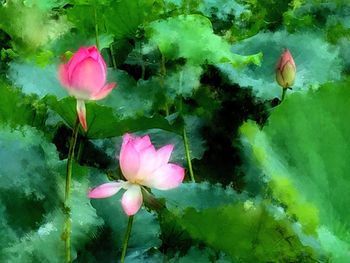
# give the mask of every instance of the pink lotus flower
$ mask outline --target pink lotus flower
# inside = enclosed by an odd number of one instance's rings
[[[86,115],[85,100],[98,100],[102,99],[108,95],[116,85],[116,83],[110,83],[106,84],[107,68],[103,58],[96,47],[92,46],[93,47],[81,47],[72,57],[67,64],[60,64],[59,69],[58,76],[61,83],[68,91],[70,95],[76,97],[77,101],[77,111],[80,122],[85,131],[87,131]]]
[[[285,49],[283,53],[282,53],[277,65],[276,72],[276,79],[279,85],[284,88],[288,88],[294,84],[294,82],[296,74],[296,66],[293,58],[291,54],[288,49]]]
[[[128,216],[133,215],[137,213],[143,202],[143,198],[141,188],[144,186],[161,190],[166,190],[178,187],[182,182],[184,178],[184,168],[178,165],[169,162],[170,157],[173,150],[173,145],[167,145],[157,150],[151,143],[149,136],[140,137],[136,137],[126,134],[124,136],[119,158],[120,167],[123,174],[127,181],[120,180],[116,182],[108,183],[103,184],[89,191],[88,197],[93,198],[103,198],[111,196],[115,194],[122,188],[126,190],[122,197],[121,201],[123,209]]]

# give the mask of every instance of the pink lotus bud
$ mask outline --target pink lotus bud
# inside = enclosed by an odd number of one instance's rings
[[[293,58],[291,54],[288,49],[285,49],[280,58],[277,65],[276,72],[276,79],[278,83],[281,87],[286,88],[291,87],[294,83],[295,78],[296,74],[296,66]]]
[[[61,83],[67,90],[70,94],[78,99],[77,108],[79,119],[84,130],[87,130],[85,107],[85,100],[98,100],[102,99],[108,95],[116,85],[116,83],[110,83],[106,84],[107,68],[103,58],[96,47],[92,46],[93,47],[81,47],[70,59],[67,64],[60,64],[59,69],[58,76]]]
[[[141,186],[145,186],[162,190],[166,190],[178,187],[183,182],[185,171],[181,166],[169,162],[170,157],[173,150],[173,145],[167,145],[157,150],[151,143],[149,136],[140,137],[136,137],[126,134],[124,136],[119,158],[120,167],[124,176],[128,181],[120,181],[101,185],[91,190],[88,194],[90,198],[104,198],[115,194],[122,188],[127,189],[122,198],[122,206],[126,214],[130,216],[136,214],[142,205],[143,201]]]

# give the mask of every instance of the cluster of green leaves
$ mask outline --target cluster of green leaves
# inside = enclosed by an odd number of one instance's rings
[[[68,143],[76,117],[75,102],[60,85],[57,79],[57,66],[81,46],[97,45],[108,63],[108,80],[117,82],[118,86],[105,100],[87,103],[88,132],[80,130],[73,172],[72,215],[72,251],[75,262],[114,262],[119,257],[127,219],[120,206],[121,193],[110,198],[90,201],[86,196],[89,187],[121,177],[116,157],[123,133],[148,134],[157,147],[170,143],[176,145],[171,160],[188,168],[191,161],[196,182],[191,184],[188,170],[183,186],[170,191],[155,191],[135,218],[126,261],[133,262],[347,262],[350,248],[349,203],[348,193],[350,182],[346,157],[350,147],[346,140],[350,130],[347,119],[350,54],[348,50],[350,35],[349,6],[346,0],[299,0],[285,1],[231,0],[119,0],[13,0],[0,2],[0,150],[0,262],[62,262],[64,256],[63,227],[63,194]],[[274,81],[275,64],[283,48],[290,48],[297,66],[297,78],[292,90],[287,92],[286,100],[274,108],[282,91]],[[185,134],[188,141],[189,151],[185,150]]]

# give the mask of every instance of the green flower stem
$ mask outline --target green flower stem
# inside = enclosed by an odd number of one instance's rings
[[[166,74],[165,57],[162,53],[161,56],[161,66],[160,64],[161,68],[160,67],[161,74],[164,78]]]
[[[141,41],[137,41],[136,44],[138,48],[140,57],[142,58],[141,61],[142,59],[141,66],[141,79],[144,80],[145,78],[146,68],[145,63],[143,58],[142,49],[143,45],[142,47],[142,43]]]
[[[64,231],[63,235],[65,243],[65,263],[71,263],[71,208],[70,204],[71,186],[72,168],[74,157],[74,152],[77,140],[78,132],[80,123],[78,118],[77,118],[74,126],[70,143],[68,156],[66,174],[66,183],[65,187],[64,206],[65,220],[64,227]]]
[[[288,89],[289,88],[282,88],[282,91],[281,102],[284,100],[286,93]]]
[[[97,3],[95,0],[94,8],[94,12],[95,28],[95,36],[96,46],[98,50],[99,48],[99,30],[97,20]]]
[[[161,56],[160,70],[161,80],[161,87],[164,87],[165,85],[165,78],[167,71],[166,73],[165,57],[162,53]],[[167,100],[165,100],[165,112],[166,116],[169,116],[169,106]]]
[[[184,144],[186,155],[188,166],[190,174],[191,180],[193,182],[195,182],[194,175],[192,167],[192,164],[190,154],[189,144],[187,136],[187,133],[184,125],[183,130],[183,136]]]
[[[165,204],[156,198],[144,187],[141,188],[142,192],[142,193],[144,204],[146,207],[159,213],[160,212],[167,208],[166,207]]]
[[[145,64],[146,63],[142,62],[141,67],[142,72],[141,73],[141,79],[144,80],[145,78],[145,73],[146,69]]]
[[[133,220],[134,216],[129,216],[128,221],[127,229],[125,234],[123,243],[121,259],[121,263],[124,263],[129,240],[132,228]]]
[[[79,163],[79,159],[80,161],[83,153],[84,147],[84,140],[80,140],[78,146],[77,154],[76,159]]]
[[[113,45],[113,44],[114,43],[110,44],[109,49],[110,47],[110,52],[112,60],[112,64],[114,69],[117,69],[117,65],[115,57],[115,53]]]

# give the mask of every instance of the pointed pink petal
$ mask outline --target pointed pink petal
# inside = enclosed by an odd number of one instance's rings
[[[91,96],[91,100],[99,100],[105,98],[113,89],[114,87],[115,89],[116,83],[109,83],[107,84],[100,90],[96,93]]]
[[[68,73],[67,69],[67,65],[63,64],[61,64],[60,66],[59,64],[58,74],[58,78],[63,87],[69,88],[70,87]]]
[[[94,188],[89,191],[88,196],[90,198],[104,198],[109,197],[117,193],[122,187],[124,182],[115,182],[111,183],[106,183],[101,185]]]
[[[159,166],[157,168],[158,161],[157,156],[157,152],[154,147],[155,146],[151,145],[139,152],[140,160],[140,167],[137,175],[136,180],[141,181],[142,181],[149,177]]]
[[[82,47],[76,52],[75,52],[69,61],[67,65],[69,79],[71,77],[72,73],[72,72],[79,63],[86,59],[89,55],[88,48],[86,47]]]
[[[101,68],[103,68],[106,73],[107,69],[107,68],[104,60],[102,56],[96,46],[93,46],[88,48],[89,56],[92,58],[100,64]]]
[[[91,57],[96,60],[98,60],[100,55],[99,51],[96,46],[89,46],[91,47],[87,47],[87,51],[90,57]]]
[[[133,184],[131,185],[130,185],[127,191],[123,194],[122,199],[121,201],[124,212],[129,216],[136,214],[142,205],[143,201],[142,192],[141,193],[141,188],[139,185]]]
[[[139,154],[134,147],[132,137],[129,135],[125,135],[123,138],[123,142],[120,153],[119,159],[120,167],[125,178],[129,181],[133,181],[135,178],[139,169],[140,165],[140,159]]]
[[[157,160],[158,158],[157,168],[163,165],[168,163],[172,152],[174,148],[174,145],[168,144],[170,145],[166,145],[161,148],[157,150]]]
[[[281,55],[277,65],[277,69],[281,71],[282,71],[287,62],[291,63],[294,68],[296,68],[296,66],[292,55],[288,49],[285,49]]]
[[[141,137],[135,137],[132,135],[128,133],[123,136],[123,144],[130,142],[134,145],[135,149],[139,152],[148,147],[152,145],[150,138],[148,135]]]
[[[123,148],[123,145],[127,144],[128,142],[134,140],[133,136],[131,134],[127,133],[123,135],[123,139],[122,146]]]
[[[77,111],[79,120],[85,132],[87,131],[87,126],[86,115],[86,111],[85,102],[82,100],[77,100]]]
[[[100,63],[89,57],[80,62],[73,70],[70,76],[70,82],[71,86],[78,90],[83,90],[87,92],[91,95],[96,93],[102,89],[105,83],[106,79],[106,73],[102,67],[101,69]]]
[[[166,190],[178,187],[182,182],[184,178],[185,172],[184,168],[178,165],[170,163],[167,164],[162,166],[156,170],[148,180],[144,182],[144,185],[149,187],[154,188],[161,190]]]
[[[146,148],[147,148],[152,145],[150,138],[147,134],[146,136],[140,137],[138,137],[134,138],[134,143],[133,141],[135,149],[140,152],[141,151]]]

